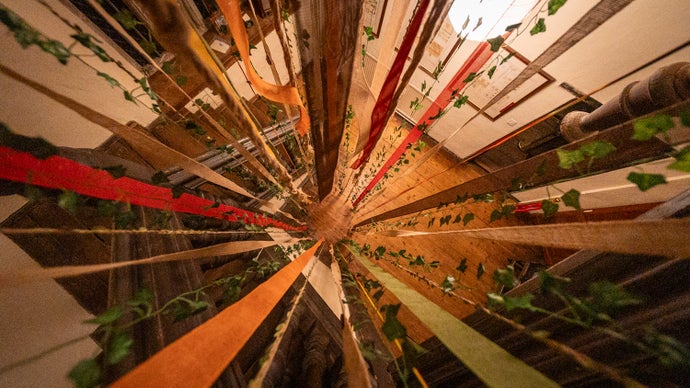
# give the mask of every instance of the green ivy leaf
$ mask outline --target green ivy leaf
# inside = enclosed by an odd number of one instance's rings
[[[498,66],[494,65],[488,70],[487,75],[489,78],[490,79],[491,79],[497,67]]]
[[[600,282],[592,282],[588,287],[589,294],[591,297],[589,304],[591,308],[600,313],[604,313],[610,316],[612,315],[621,309],[628,306],[638,305],[642,303],[642,301],[626,291],[621,287],[613,283],[606,281]]]
[[[401,324],[397,318],[397,314],[400,307],[400,303],[395,305],[387,305],[382,307],[382,310],[385,314],[385,320],[382,326],[382,331],[388,340],[392,341],[396,339],[404,339],[406,336],[406,331],[405,327]]]
[[[101,371],[100,366],[96,360],[92,359],[83,359],[68,373],[68,378],[73,381],[76,388],[91,388],[99,385],[101,378]]]
[[[497,36],[493,38],[487,39],[487,42],[490,44],[490,48],[492,52],[497,52],[501,47],[504,41],[504,38],[500,35]]]
[[[539,18],[537,22],[534,26],[530,31],[530,35],[535,35],[546,31],[546,27],[545,23],[544,18]]]
[[[135,104],[136,105],[137,103],[132,94],[128,91],[123,91],[123,93],[125,100],[129,101]]]
[[[547,295],[553,293],[562,293],[566,285],[572,281],[568,278],[553,275],[543,270],[539,272],[540,287],[542,294]]]
[[[680,121],[682,125],[686,127],[690,127],[690,110],[684,110],[680,115]]]
[[[123,314],[123,310],[121,306],[114,306],[103,313],[99,315],[94,318],[84,321],[84,323],[103,325],[109,324],[115,321],[120,318]]]
[[[549,0],[548,5],[548,15],[553,15],[568,1],[566,0]]]
[[[188,82],[188,78],[185,76],[181,75],[178,75],[175,77],[175,81],[178,86],[183,86],[187,84]]]
[[[114,224],[116,229],[126,229],[130,227],[138,218],[136,213],[131,210],[126,211],[115,215]]]
[[[466,269],[468,268],[467,263],[467,258],[463,258],[460,262],[460,263],[455,269],[463,273],[465,273]]]
[[[511,58],[514,56],[514,52],[510,52],[505,58],[503,58],[499,64],[500,65],[504,64],[506,62]]]
[[[175,198],[180,198],[185,192],[184,186],[180,185],[179,186],[175,186],[171,189],[170,190],[172,193],[172,197]]]
[[[444,293],[449,293],[453,291],[454,289],[454,285],[456,280],[452,275],[448,274],[440,285],[441,288]]]
[[[665,133],[670,129],[674,127],[673,121],[669,115],[661,114],[650,117],[643,118],[635,120],[633,127],[634,135],[633,133],[632,139],[643,141],[648,140],[660,133]]]
[[[580,148],[584,155],[595,159],[604,157],[617,149],[613,144],[603,141],[598,140],[582,145]]]
[[[133,29],[140,23],[128,9],[122,9],[114,14],[113,16],[125,29],[129,30]]]
[[[80,203],[80,198],[78,194],[72,191],[65,191],[59,195],[58,200],[58,206],[64,209],[73,214],[76,214],[78,207]]]
[[[374,256],[378,259],[382,258],[384,255],[386,251],[386,248],[383,246],[378,246],[374,252]]]
[[[174,322],[180,321],[195,315],[201,313],[206,310],[210,306],[207,302],[199,300],[198,301],[194,301],[186,299],[178,299],[170,308],[170,310],[166,310],[165,313],[172,314],[174,318]]]
[[[481,278],[482,276],[485,272],[485,268],[483,264],[484,263],[479,263],[477,273],[477,279]]]
[[[144,51],[148,54],[152,56],[154,56],[157,54],[158,50],[157,44],[154,41],[150,40],[143,39],[138,41],[139,44]]]
[[[435,218],[435,217],[433,218],[428,222],[428,226],[426,227],[430,227],[434,224]]]
[[[471,221],[474,219],[474,214],[472,213],[467,213],[463,218],[463,225],[465,226]]]
[[[111,86],[112,87],[119,87],[120,85],[119,81],[116,80],[116,79],[109,75],[105,73],[99,71],[98,73],[97,71],[97,75],[105,79]]]
[[[547,199],[546,199],[541,202],[543,214],[544,214],[544,218],[547,219],[551,217],[556,214],[559,208],[558,204],[554,203]]]
[[[77,41],[82,45],[87,48],[91,51],[100,59],[104,62],[109,62],[113,60],[102,47],[97,44],[101,42],[93,36],[89,34],[82,31],[77,31],[79,32],[70,36]]]
[[[520,27],[522,23],[515,23],[517,24],[513,24],[506,27],[505,30],[506,32],[514,30]]]
[[[571,189],[562,196],[561,199],[566,206],[569,206],[575,208],[576,210],[580,210],[581,208],[579,200],[580,196],[580,192],[578,190],[572,189]]]
[[[369,26],[364,26],[364,31],[367,37],[367,40],[370,41],[376,39],[376,37],[373,31],[373,27]],[[306,33],[306,30],[305,31]]]
[[[37,158],[42,160],[54,155],[58,155],[59,149],[42,138],[27,137],[13,133],[4,123],[0,122],[0,144],[7,147],[20,151],[29,153]]]
[[[96,215],[103,217],[112,217],[117,213],[118,209],[117,205],[114,201],[99,200],[97,203]]]
[[[441,226],[445,225],[449,225],[452,215],[448,215],[443,217],[439,219],[440,225]]]
[[[171,74],[174,72],[174,63],[171,61],[166,61],[162,64],[161,68],[165,73],[170,75]]]
[[[667,183],[665,177],[659,174],[652,174],[631,172],[628,176],[627,180],[637,185],[641,191],[646,191],[653,187],[658,185]]]
[[[460,96],[454,101],[453,106],[455,108],[459,108],[463,105],[467,103],[469,99],[469,96],[463,95],[461,96]]]
[[[667,168],[681,171],[690,172],[690,146],[686,146],[675,154],[674,157],[676,161],[668,166]]]
[[[584,154],[581,150],[577,150],[569,151],[570,150],[557,149],[557,155],[559,159],[559,167],[563,169],[569,169],[581,162],[585,160]]]
[[[501,219],[503,215],[501,211],[498,209],[494,209],[491,214],[490,217],[490,223]]]
[[[531,294],[527,294],[522,296],[504,296],[505,302],[505,306],[508,311],[515,309],[525,309],[531,311],[537,311],[537,308],[530,303],[535,296]]]
[[[493,194],[491,193],[484,193],[482,194],[477,194],[472,196],[472,199],[476,202],[493,202],[494,198]]]
[[[647,329],[643,338],[645,345],[651,349],[659,364],[665,367],[682,371],[687,371],[690,367],[690,350],[682,343],[672,337],[658,333],[654,328]]]
[[[36,201],[45,196],[43,192],[38,188],[34,186],[26,184],[24,190],[24,194],[22,194],[32,202]]]
[[[121,361],[130,353],[133,340],[129,335],[124,332],[116,332],[111,340],[107,345],[106,358],[106,362],[111,365],[115,365]]]
[[[170,182],[167,176],[164,172],[159,170],[151,177],[151,182],[155,185],[161,185],[166,184]]]
[[[470,82],[479,76],[484,72],[482,71],[478,73],[472,72],[467,76],[465,80],[463,80],[464,83],[468,83]]]
[[[498,283],[508,288],[512,288],[518,285],[519,281],[515,276],[514,269],[512,264],[503,269],[496,269],[493,274],[493,279]]]
[[[372,299],[376,302],[378,303],[380,299],[383,295],[384,294],[384,290],[382,289],[380,289],[372,295]]]
[[[493,293],[489,293],[487,294],[489,305],[493,306],[497,305],[501,305],[505,306],[506,310],[510,311],[514,309],[525,309],[531,311],[537,311],[537,308],[530,303],[535,296],[531,294],[527,294],[522,296],[514,296],[500,295]]]
[[[126,169],[124,166],[120,165],[115,165],[117,166],[112,166],[104,167],[101,169],[107,172],[115,179],[123,177],[126,175]]]
[[[438,268],[440,264],[440,262],[438,261],[433,261],[428,265],[432,268]]]
[[[128,305],[134,309],[141,316],[147,316],[151,314],[152,310],[152,303],[154,296],[152,292],[147,288],[142,288],[135,294],[133,298],[128,301]]]

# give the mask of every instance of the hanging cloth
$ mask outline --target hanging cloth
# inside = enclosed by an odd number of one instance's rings
[[[359,159],[352,164],[351,168],[356,169],[360,168],[369,157],[382,133],[386,123],[385,122],[393,97],[412,46],[417,36],[425,14],[430,2],[429,0],[422,0],[407,31],[394,62],[383,85],[382,89],[372,112],[371,121],[371,125],[367,142]]]
[[[483,67],[493,54],[487,42],[482,42],[477,47],[430,106],[424,114],[407,136],[379,170],[374,177],[353,203],[355,208],[363,199],[378,183],[384,176],[390,168],[394,166],[406,151],[410,145],[417,141],[425,132],[418,127],[423,124],[428,126],[435,121],[439,111],[446,109],[456,94],[466,86],[466,79],[472,72],[477,73]]]
[[[249,50],[249,41],[240,6],[239,0],[224,0],[216,2],[224,15],[245,69],[247,77],[252,85],[258,93],[271,100],[284,103],[298,106],[301,117],[296,126],[298,133],[303,136],[307,134],[310,128],[310,119],[308,113],[303,105],[296,87],[272,84],[262,79],[256,72],[251,62]]]
[[[274,219],[232,206],[221,204],[189,194],[183,194],[176,199],[171,189],[147,184],[127,177],[113,178],[108,172],[89,167],[59,156],[52,156],[43,160],[35,157],[28,153],[17,151],[11,148],[0,146],[0,178],[54,189],[69,190],[91,197],[128,203],[151,208],[187,213],[256,225],[262,227],[272,226],[286,230],[297,231],[306,230],[305,226],[295,227]]]

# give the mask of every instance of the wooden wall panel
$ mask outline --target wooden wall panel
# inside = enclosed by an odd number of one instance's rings
[[[301,57],[303,78],[306,85],[308,108],[312,124],[311,132],[314,148],[319,197],[322,199],[331,192],[338,155],[338,149],[343,132],[345,115],[352,74],[352,69],[360,34],[359,23],[362,10],[362,2],[356,1],[326,0],[309,0],[291,4],[300,8],[294,9],[298,37],[297,44]]]

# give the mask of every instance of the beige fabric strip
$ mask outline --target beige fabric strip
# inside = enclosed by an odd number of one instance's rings
[[[586,249],[629,254],[637,254],[678,258],[690,258],[690,218],[646,221],[635,220],[558,224],[526,226],[430,232],[392,230],[379,232],[384,235],[399,237],[412,237],[426,235],[440,235],[449,234],[468,237],[510,242],[520,244],[573,249]]]
[[[208,257],[229,255],[247,252],[269,247],[280,243],[276,241],[241,241],[224,243],[202,248],[155,256],[138,260],[133,260],[102,264],[50,267],[29,269],[14,272],[0,273],[0,288],[50,278],[54,279],[72,277],[130,266],[177,261],[191,260]]]

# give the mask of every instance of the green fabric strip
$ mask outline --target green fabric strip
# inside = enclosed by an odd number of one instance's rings
[[[558,387],[559,385],[506,351],[416,291],[412,289],[381,268],[358,254],[353,247],[346,245],[356,259],[384,286],[392,293],[418,317],[461,362],[486,384],[491,387]]]

